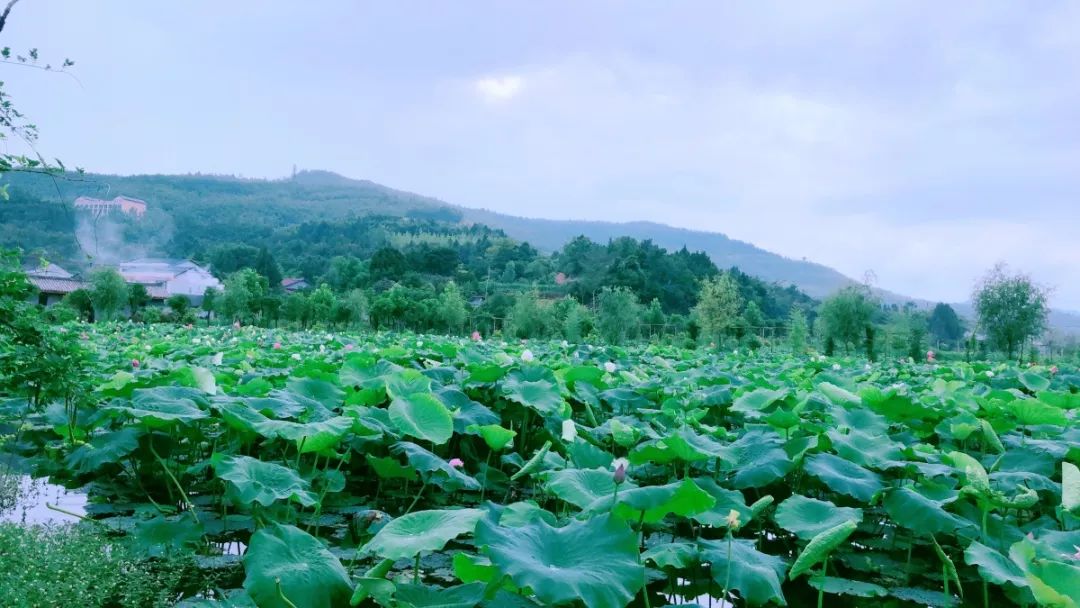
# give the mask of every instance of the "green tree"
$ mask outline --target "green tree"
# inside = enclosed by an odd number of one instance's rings
[[[69,307],[75,311],[82,320],[91,322],[95,319],[93,302],[90,290],[83,288],[79,288],[63,297],[62,304]]]
[[[251,268],[244,268],[228,276],[225,280],[221,311],[229,320],[248,322],[253,321],[258,314],[262,299],[267,291],[267,280]]]
[[[218,290],[212,287],[207,287],[204,292],[201,304],[201,309],[206,312],[206,316],[208,324],[212,319],[219,305],[220,297]]]
[[[788,321],[788,343],[793,353],[800,354],[806,352],[808,329],[808,325],[806,316],[800,307],[792,307]]]
[[[310,318],[310,308],[308,300],[308,296],[303,293],[293,293],[286,296],[284,300],[282,314],[287,321],[294,323],[302,328],[305,328]]]
[[[144,307],[150,302],[150,297],[146,288],[143,284],[137,283],[132,283],[128,285],[128,305],[133,315]]]
[[[665,329],[666,317],[664,313],[659,298],[654,298],[650,303],[648,307],[643,314],[643,323],[647,330],[650,336],[654,337],[663,334]]]
[[[507,333],[516,338],[538,338],[546,336],[550,327],[551,316],[540,300],[538,289],[534,288],[517,296],[511,309],[507,321]]]
[[[821,304],[819,320],[823,323],[826,341],[831,339],[835,344],[844,346],[845,352],[850,352],[850,347],[863,344],[867,335],[867,327],[872,327],[873,314],[877,309],[877,303],[865,288],[852,286],[841,289],[829,297]]]
[[[265,246],[260,249],[255,261],[255,270],[267,280],[269,291],[281,290],[282,274],[279,265],[267,248]]]
[[[438,308],[439,318],[445,329],[452,333],[456,334],[461,332],[468,317],[468,313],[465,300],[456,284],[452,281],[448,281],[439,297]]]
[[[1010,274],[1005,264],[998,264],[979,282],[974,291],[973,300],[980,327],[995,347],[1006,352],[1010,359],[1019,352],[1021,356],[1024,342],[1039,335],[1045,330],[1048,313],[1047,290],[1037,285],[1027,276],[1021,273]]]
[[[348,327],[356,327],[361,326],[366,323],[368,316],[368,300],[366,295],[362,289],[354,288],[347,293],[337,301],[335,309],[335,322],[341,323]]]
[[[333,292],[328,285],[322,284],[309,295],[308,300],[312,319],[315,323],[328,324],[332,321],[336,300]]]
[[[938,341],[954,347],[963,336],[963,324],[952,306],[944,303],[939,303],[934,307],[929,320],[929,333]]]
[[[641,308],[634,293],[629,289],[624,287],[610,288],[605,286],[599,295],[597,302],[597,330],[604,341],[610,344],[623,344],[627,339],[635,336],[641,319]]]
[[[571,342],[580,343],[586,335],[587,336],[592,329],[594,324],[592,315],[588,308],[583,305],[572,298],[567,298],[566,310],[561,325],[563,338]]]
[[[732,279],[730,273],[725,272],[703,281],[701,286],[698,302],[693,309],[693,313],[702,334],[711,340],[715,341],[718,346],[722,345],[724,334],[736,323],[741,305],[741,300],[736,283]]]
[[[90,279],[91,289],[90,294],[96,313],[97,318],[104,321],[110,321],[115,319],[128,303],[129,290],[124,278],[113,268],[103,268],[92,272]]]
[[[180,294],[175,294],[166,299],[166,304],[172,312],[172,318],[178,322],[183,322],[186,318],[190,308],[190,301],[186,295]]]

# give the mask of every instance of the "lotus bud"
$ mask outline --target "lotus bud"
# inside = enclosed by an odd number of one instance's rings
[[[532,362],[535,358],[531,350],[526,349],[526,350],[522,352],[521,357],[522,362]]]
[[[629,464],[625,458],[619,458],[614,460],[612,464],[613,471],[613,480],[616,485],[622,484],[626,479],[627,468]]]
[[[741,526],[740,513],[732,508],[726,518],[726,523],[728,527],[733,531],[737,531]]]
[[[617,367],[615,363],[610,361],[604,363],[604,368],[607,373],[613,373],[616,371]]]
[[[464,466],[463,460],[459,458],[452,458],[448,464],[453,468],[460,468]]]
[[[133,368],[137,368],[141,365],[138,359],[131,359],[131,364]]]

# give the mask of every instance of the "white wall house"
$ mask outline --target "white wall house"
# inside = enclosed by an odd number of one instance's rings
[[[166,296],[185,295],[195,305],[199,305],[207,288],[213,288],[221,291],[223,287],[220,281],[205,268],[188,260],[149,258],[142,258],[119,264],[118,270],[127,282],[144,284],[149,288],[155,287],[164,292]]]

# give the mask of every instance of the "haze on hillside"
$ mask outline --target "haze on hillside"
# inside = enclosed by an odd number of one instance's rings
[[[180,4],[22,0],[3,32],[3,45],[76,60],[73,77],[6,68],[6,87],[41,127],[40,150],[98,173],[205,173],[285,177],[294,167],[325,169],[466,206],[530,217],[656,222],[725,234],[792,258],[818,261],[856,279],[873,269],[879,287],[926,300],[964,301],[978,275],[1001,259],[1055,288],[1054,306],[1080,310],[1080,212],[1080,81],[1080,6],[1074,3],[945,5],[930,2],[771,4],[563,2],[509,3],[190,2]]]

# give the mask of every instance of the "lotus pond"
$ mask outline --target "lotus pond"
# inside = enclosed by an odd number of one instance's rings
[[[87,494],[85,526],[133,544],[149,563],[187,556],[200,573],[178,587],[176,601],[185,606],[335,607],[353,605],[395,607],[665,606],[1079,606],[1080,602],[1080,393],[1078,370],[976,363],[922,364],[797,357],[784,353],[720,353],[647,345],[619,348],[531,342],[524,344],[400,334],[353,335],[226,327],[102,326],[68,328],[94,354],[93,393],[75,403],[30,410],[22,399],[0,404],[0,434],[9,437],[4,448],[42,477]]]

